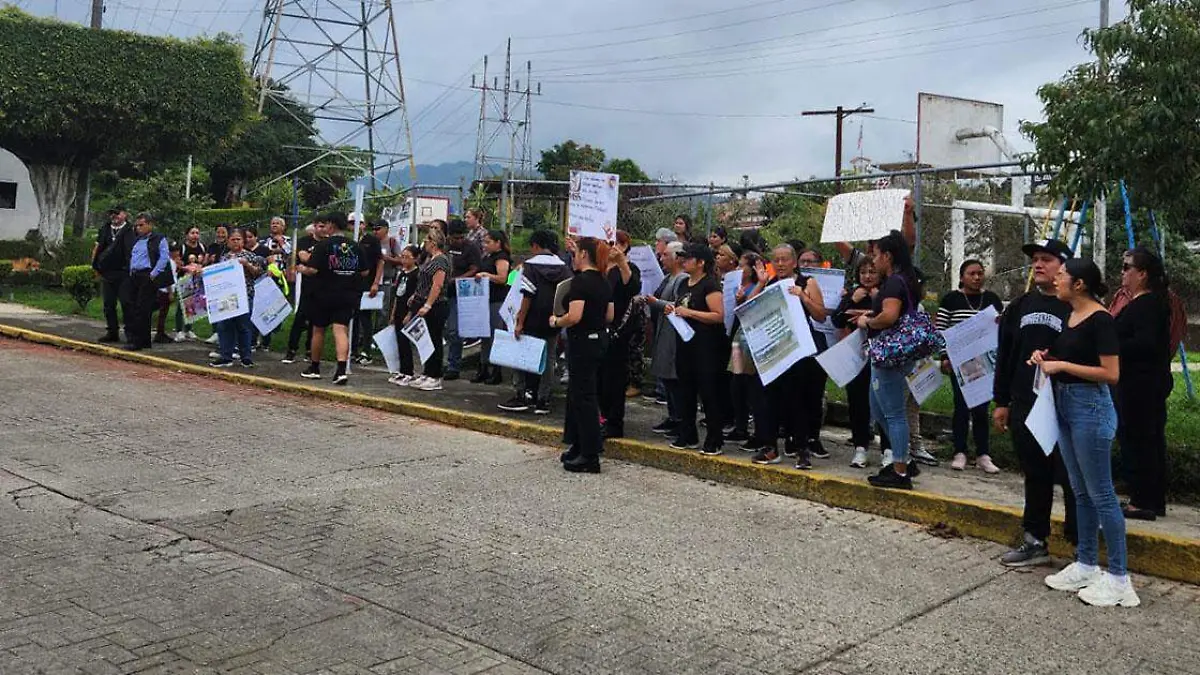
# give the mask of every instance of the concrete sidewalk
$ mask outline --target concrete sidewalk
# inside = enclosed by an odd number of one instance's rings
[[[872,489],[864,481],[868,472],[848,467],[851,450],[847,445],[847,430],[827,427],[823,441],[833,457],[814,461],[814,472],[793,471],[789,463],[766,467],[750,464],[748,455],[729,443],[724,456],[712,458],[671,449],[648,429],[663,416],[663,408],[638,398],[627,401],[626,439],[608,441],[607,456],[714,480],[949,529],[962,534],[1010,544],[1019,534],[1023,491],[1020,476],[1011,471],[992,477],[977,471],[953,472],[946,466],[924,469],[914,492],[890,492]],[[10,303],[0,303],[0,335],[45,343],[258,386],[318,396],[341,402],[409,414],[465,428],[551,445],[558,444],[562,426],[561,400],[549,416],[504,413],[495,407],[513,394],[510,386],[473,385],[463,380],[446,383],[443,392],[420,392],[387,384],[384,367],[354,367],[349,387],[332,387],[328,378],[315,382],[299,378],[304,362],[290,365],[279,364],[280,353],[258,351],[254,370],[209,368],[207,355],[212,346],[193,342],[161,345],[140,353],[128,353],[93,342],[104,331],[101,324],[89,319],[56,315]],[[1129,522],[1130,567],[1141,572],[1200,584],[1200,508],[1172,504],[1168,518],[1151,523]],[[1056,540],[1053,551],[1060,555],[1069,554],[1069,549]],[[877,470],[879,455],[873,452],[871,471]]]

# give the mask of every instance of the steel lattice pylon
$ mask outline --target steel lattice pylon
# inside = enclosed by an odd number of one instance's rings
[[[317,137],[326,147],[313,147],[314,159],[278,178],[283,178],[333,155],[372,179],[372,186],[391,188],[391,168],[407,162],[413,183],[417,179],[405,99],[395,17],[391,0],[265,0],[263,19],[252,58],[252,71],[260,88],[259,110],[284,95],[305,105],[318,123]],[[370,163],[351,153],[337,150],[351,145],[369,151]]]

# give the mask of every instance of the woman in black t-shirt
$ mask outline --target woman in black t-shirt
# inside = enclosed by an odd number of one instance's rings
[[[615,243],[609,249],[607,280],[612,291],[614,315],[610,333],[610,340],[600,372],[600,409],[605,422],[605,437],[610,438],[624,437],[625,402],[628,385],[639,383],[630,381],[630,362],[636,335],[644,330],[642,306],[633,300],[641,293],[641,281],[639,269],[628,260],[628,253],[633,241],[625,231],[617,231]]]
[[[606,242],[588,237],[576,241],[572,260],[577,274],[571,281],[565,297],[566,314],[559,316],[551,316],[548,321],[551,328],[567,330],[568,383],[564,437],[569,446],[560,459],[568,472],[600,473],[599,455],[602,449],[597,384],[598,372],[608,341],[607,326],[613,319],[612,291],[604,275],[608,262],[609,248]]]
[[[201,239],[201,230],[194,226],[187,230],[184,240],[172,253],[176,263],[179,278],[199,273],[206,261],[207,253]],[[176,302],[175,324],[177,333],[176,338],[177,342],[187,339],[200,339],[193,331],[193,324],[185,322],[181,306]]]
[[[873,438],[869,395],[870,368],[866,366],[845,388],[852,440],[855,450],[849,466],[856,468],[866,468],[868,464],[867,449]],[[839,305],[832,315],[832,323],[836,328],[852,330],[854,320],[860,315],[871,311],[874,297],[878,292],[879,276],[872,256],[862,256],[859,261],[856,272],[857,285],[844,292]],[[881,442],[881,451],[886,446]]]
[[[1118,421],[1109,388],[1120,379],[1119,343],[1113,319],[1097,299],[1107,293],[1098,267],[1090,260],[1070,259],[1061,267],[1055,282],[1056,296],[1071,306],[1071,313],[1051,349],[1034,351],[1029,362],[1051,378],[1058,423],[1058,443],[1076,500],[1078,538],[1076,561],[1061,571],[1044,579],[1047,585],[1057,590],[1076,592],[1083,602],[1096,606],[1135,606],[1140,603],[1126,569],[1125,522],[1111,477],[1111,448]],[[1103,528],[1108,560],[1108,572],[1099,569],[1099,533]]]
[[[414,374],[413,344],[400,332],[412,317],[412,311],[409,306],[417,288],[418,274],[417,260],[421,257],[422,250],[413,244],[402,249],[398,257],[400,261],[394,281],[395,299],[392,308],[391,323],[395,326],[399,354],[400,370],[389,379],[390,382],[399,386],[410,386],[415,379]]]
[[[700,446],[696,425],[697,399],[703,403],[706,417],[706,435],[701,452],[707,455],[718,455],[722,453],[725,412],[718,391],[722,372],[729,359],[729,349],[724,327],[724,315],[721,285],[714,276],[714,257],[708,245],[692,243],[686,245],[680,255],[684,272],[688,274],[679,289],[676,304],[666,312],[684,320],[694,334],[688,341],[677,333],[676,369],[680,396],[679,410],[681,419],[678,436],[670,447],[678,449],[694,449]]]
[[[483,238],[484,253],[481,259],[480,270],[476,275],[476,280],[489,279],[489,304],[490,328],[493,330],[505,328],[500,319],[500,308],[509,290],[507,282],[511,266],[511,251],[507,234],[501,230],[488,230]],[[486,338],[481,341],[480,365],[477,374],[471,379],[471,383],[502,384],[501,367],[490,365],[490,356],[493,338]]]

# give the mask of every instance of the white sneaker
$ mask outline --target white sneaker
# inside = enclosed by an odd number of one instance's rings
[[[1102,572],[1099,567],[1092,565],[1086,565],[1074,562],[1058,572],[1045,577],[1044,581],[1047,586],[1055,590],[1077,592],[1093,584],[1101,578]]]
[[[850,463],[850,466],[856,468],[866,468],[867,464],[867,452],[865,448],[861,447],[856,447],[853,457]]]
[[[172,338],[174,342],[178,343],[185,341],[186,337],[186,333],[182,331],[177,331]]]
[[[200,340],[199,336],[195,333],[190,330],[185,333],[186,338],[192,340]]]
[[[881,466],[886,467],[894,463],[894,458],[892,450],[889,449],[882,452]]]
[[[411,375],[402,375],[396,383],[398,386],[407,387],[411,387],[417,378]]]
[[[419,389],[420,387],[428,378],[424,376],[413,376],[412,378],[406,386],[411,387],[409,388]]]
[[[442,390],[442,381],[440,378],[436,379],[432,378],[426,378],[426,381],[415,387],[423,391],[435,391]]]
[[[1079,599],[1092,606],[1105,607],[1119,606],[1124,607],[1135,607],[1139,605],[1140,601],[1132,585],[1129,575],[1119,578],[1107,572],[1102,572],[1100,577],[1094,582],[1078,592]]]
[[[217,351],[213,351],[208,353],[208,357],[211,358],[220,358],[221,354]]]
[[[209,344],[216,344],[219,339],[218,335],[214,333],[214,334],[204,341]]]
[[[387,382],[391,384],[395,384],[404,376],[399,373],[394,373],[389,375]]]
[[[997,474],[1001,472],[1000,468],[996,466],[988,455],[981,455],[976,462],[976,466],[988,474]]]
[[[954,456],[950,466],[954,471],[962,471],[966,468],[967,462],[967,456],[963,453],[956,453]]]

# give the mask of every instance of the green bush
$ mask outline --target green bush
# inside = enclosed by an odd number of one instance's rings
[[[24,240],[2,240],[0,243],[0,260],[15,260],[30,257],[36,257],[39,253],[39,245],[35,242]]]
[[[249,208],[233,208],[229,209],[216,209],[200,210],[195,213],[193,224],[201,228],[202,232],[211,232],[218,224],[237,225],[266,225],[270,216],[263,209]]]
[[[46,288],[60,286],[60,277],[58,273],[48,270],[37,269],[28,271],[16,272],[11,272],[7,279],[7,283],[13,286],[28,286]]]
[[[62,242],[50,246],[49,254],[37,256],[44,268],[55,270],[62,270],[74,266],[91,266],[91,255],[95,242],[94,238],[73,237],[68,236]]]
[[[70,294],[77,304],[81,313],[85,312],[90,301],[96,295],[97,283],[95,272],[90,265],[77,265],[64,268],[61,277],[63,286]]]
[[[0,260],[0,283],[4,283],[12,273],[13,264],[11,260]]]

